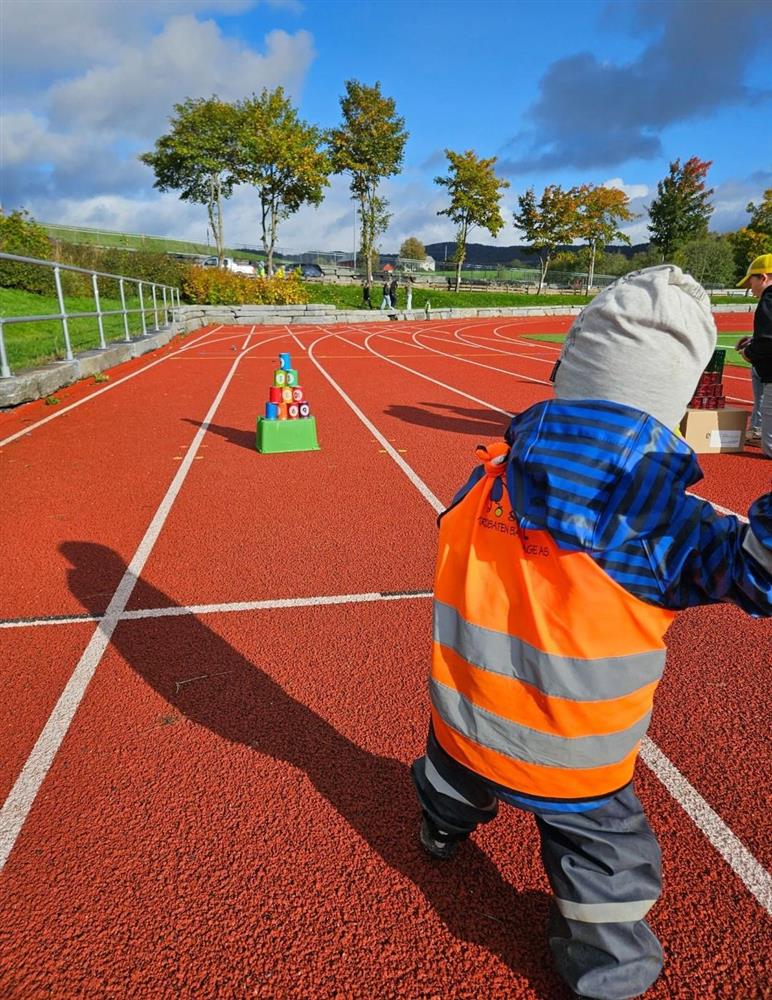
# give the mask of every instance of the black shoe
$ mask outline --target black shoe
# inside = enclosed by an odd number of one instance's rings
[[[460,835],[441,830],[424,814],[421,824],[419,834],[420,843],[426,852],[433,858],[441,860],[448,860],[455,855],[459,841],[467,839],[467,835]]]

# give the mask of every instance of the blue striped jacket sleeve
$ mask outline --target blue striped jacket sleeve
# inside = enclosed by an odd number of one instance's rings
[[[731,602],[755,617],[772,616],[772,493],[766,493],[753,504],[749,513],[749,524],[742,523],[737,517],[719,515],[708,502],[690,495],[684,495],[667,533],[641,540],[650,565],[661,592],[660,604],[674,610],[706,604]],[[635,593],[635,586],[627,586]]]

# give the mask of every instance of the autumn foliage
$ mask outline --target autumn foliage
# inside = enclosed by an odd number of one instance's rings
[[[182,296],[186,301],[194,304],[223,305],[243,305],[247,304],[272,305],[305,304],[309,301],[309,293],[296,273],[257,277],[247,276],[212,267],[194,267],[189,268],[181,284]]]

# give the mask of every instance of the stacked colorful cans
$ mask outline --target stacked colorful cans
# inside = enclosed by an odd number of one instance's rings
[[[311,412],[309,403],[305,400],[303,388],[299,384],[298,372],[291,365],[291,358],[289,353],[280,353],[279,358],[280,367],[274,371],[273,384],[269,389],[269,398],[265,405],[265,418],[271,420],[287,420],[308,418]]]
[[[692,399],[688,405],[688,409],[723,409],[726,405],[726,399],[722,380],[723,366],[723,357],[720,363],[720,370],[706,370],[701,377]]]

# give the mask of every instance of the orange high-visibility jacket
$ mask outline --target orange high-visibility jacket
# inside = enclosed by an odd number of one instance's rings
[[[547,531],[523,531],[510,507],[506,488],[495,491],[501,500],[491,500],[492,485],[505,471],[506,444],[496,444],[478,453],[485,461],[485,475],[441,519],[434,602],[434,637],[430,689],[434,730],[439,743],[456,760],[482,776],[513,791],[558,800],[582,800],[610,794],[630,783],[641,740],[650,721],[654,693],[666,661],[663,637],[675,613],[646,603],[624,590],[585,553],[561,550]]]

